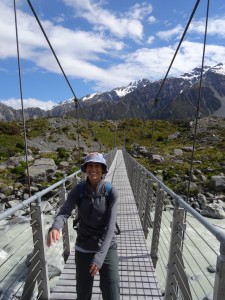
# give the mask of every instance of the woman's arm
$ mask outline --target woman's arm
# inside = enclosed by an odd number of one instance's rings
[[[59,230],[64,226],[67,220],[71,215],[72,211],[74,208],[78,198],[79,197],[77,185],[69,192],[67,199],[60,209],[60,210],[55,218],[53,223],[50,229],[49,230],[47,241],[47,245],[50,246],[60,238],[60,234]]]

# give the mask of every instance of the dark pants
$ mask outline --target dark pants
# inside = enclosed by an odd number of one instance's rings
[[[102,267],[99,272],[100,276],[100,287],[102,294],[103,300],[119,300],[120,298],[119,276],[118,271],[118,262],[117,249],[112,247],[108,251]],[[84,253],[77,251],[75,252],[76,274],[76,282],[77,300],[91,300],[93,283],[94,278],[89,274],[89,270],[94,254],[90,253]]]

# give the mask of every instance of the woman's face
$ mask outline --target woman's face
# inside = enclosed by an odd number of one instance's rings
[[[94,184],[101,180],[103,172],[103,168],[101,163],[92,162],[88,162],[86,165],[86,173],[90,183],[93,184]]]

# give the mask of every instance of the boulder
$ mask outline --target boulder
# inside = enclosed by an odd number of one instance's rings
[[[193,151],[193,147],[191,146],[187,146],[180,148],[185,152],[192,152]]]
[[[40,158],[42,159],[37,159],[31,167],[30,165],[29,172],[31,182],[38,183],[45,181],[46,181],[54,175],[57,168],[57,167],[53,159],[45,158]]]
[[[201,209],[204,209],[207,205],[208,203],[206,198],[205,195],[199,193],[197,196],[197,201],[199,204]]]
[[[11,195],[12,194],[14,189],[13,186],[4,186],[6,187],[2,188],[2,192],[6,195]]]
[[[192,192],[194,192],[198,190],[198,187],[196,183],[192,182],[190,182],[190,184],[188,180],[186,180],[182,182],[181,185],[184,190],[187,190],[189,186],[189,191]]]
[[[60,167],[63,168],[68,168],[69,167],[69,163],[67,161],[63,161],[59,163]]]
[[[7,166],[3,164],[0,164],[0,171],[5,171],[7,168]]]
[[[225,176],[215,175],[217,176],[212,176],[209,183],[210,188],[217,192],[225,192]]]
[[[5,201],[7,197],[6,196],[4,193],[0,193],[0,202],[1,202]]]
[[[175,133],[168,136],[168,140],[175,140],[176,139],[181,135],[180,132],[175,132]]]
[[[182,156],[183,155],[183,151],[180,149],[174,149],[173,153],[174,153],[175,156]]]
[[[53,210],[53,206],[47,201],[42,201],[41,204],[42,212],[44,213],[51,212]]]
[[[13,156],[15,157],[11,157],[6,161],[6,165],[9,167],[13,166],[15,167],[19,165],[21,161],[22,162],[26,162],[26,156]],[[33,161],[34,159],[32,155],[28,155],[27,158],[28,162]]]
[[[211,204],[206,205],[204,209],[202,210],[201,211],[201,215],[212,218],[217,219],[225,219],[225,212],[222,206],[218,204],[213,203]]]
[[[156,163],[160,163],[164,161],[164,158],[163,157],[159,155],[153,154],[153,156],[152,154],[150,158],[151,162]]]

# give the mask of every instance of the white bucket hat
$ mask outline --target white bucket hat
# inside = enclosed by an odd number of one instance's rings
[[[84,158],[84,162],[81,165],[81,171],[85,173],[86,171],[86,164],[89,162],[94,162],[99,163],[103,165],[103,174],[106,174],[108,172],[107,165],[105,158],[104,159],[103,154],[96,152],[94,152],[89,154]]]

